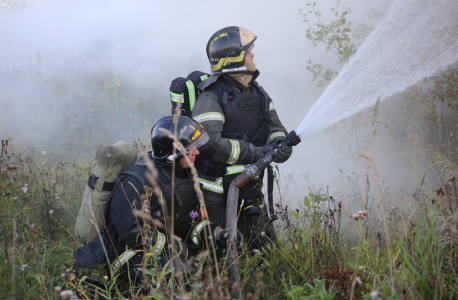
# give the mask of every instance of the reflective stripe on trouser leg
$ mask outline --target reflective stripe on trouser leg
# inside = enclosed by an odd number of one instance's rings
[[[114,274],[132,257],[136,254],[136,252],[129,250],[125,252],[120,256],[111,264],[111,268],[112,274]]]
[[[202,220],[204,221],[199,222],[194,229],[191,236],[192,236],[192,240],[194,244],[198,245],[198,237],[199,237],[201,232],[205,225],[209,224],[211,223],[207,220]]]

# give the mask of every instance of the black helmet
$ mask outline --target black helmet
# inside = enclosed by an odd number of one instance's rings
[[[153,159],[160,164],[172,164],[174,160],[182,157],[185,155],[177,149],[176,154],[173,156],[173,139],[160,129],[166,130],[175,135],[175,128],[177,135],[178,141],[188,150],[200,147],[209,141],[209,137],[200,124],[191,118],[184,116],[166,116],[157,121],[152,128],[151,133],[151,140],[153,151]],[[174,122],[174,117],[178,119],[178,123]],[[186,151],[187,156],[190,152]]]
[[[229,73],[248,72],[245,63],[245,55],[249,48],[253,44],[257,37],[255,34],[248,30],[240,27],[232,26],[221,29],[212,35],[207,44],[207,56],[211,65],[213,74]]]

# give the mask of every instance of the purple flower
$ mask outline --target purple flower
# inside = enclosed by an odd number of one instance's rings
[[[193,219],[198,217],[199,215],[197,211],[191,211],[190,215]]]

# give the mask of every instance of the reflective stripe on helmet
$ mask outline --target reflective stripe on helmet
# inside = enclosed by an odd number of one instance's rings
[[[204,221],[199,222],[194,229],[191,236],[192,236],[192,240],[194,244],[198,245],[198,236],[200,236],[200,233],[205,225],[209,224],[211,223],[207,220],[202,220]]]
[[[170,91],[171,99],[171,100],[175,102],[179,102],[184,103],[184,94],[182,93],[183,94],[178,94],[171,92]]]
[[[193,118],[196,121],[200,123],[202,122],[209,121],[222,121],[223,123],[225,122],[225,118],[224,115],[218,112],[209,112],[207,113],[201,114]]]
[[[212,66],[212,70],[217,71],[215,70],[219,70],[222,66],[226,66],[228,63],[232,63],[239,62],[243,61],[245,57],[245,51],[241,51],[240,55],[236,57],[231,57],[221,58],[218,62],[217,64]]]
[[[227,167],[227,171],[226,175],[232,174],[239,173],[243,172],[245,169],[245,165],[232,165],[234,166]]]
[[[274,110],[275,110],[275,108],[272,101],[269,103],[269,111]]]
[[[222,181],[222,177],[218,177],[215,181],[206,180],[201,178],[198,179],[201,184],[203,185],[203,189],[205,189],[216,193],[223,194],[224,192]]]
[[[232,145],[232,150],[229,158],[227,162],[227,164],[228,164],[232,165],[236,163],[239,157],[240,151],[240,145],[238,140],[229,139]]]
[[[121,268],[123,264],[125,264],[130,258],[136,254],[134,251],[129,250],[125,252],[120,256],[111,264],[111,270],[113,274]]]
[[[275,138],[280,137],[286,137],[286,134],[282,132],[275,132],[271,134],[270,135],[268,139],[268,143],[269,142]]]
[[[195,88],[193,82],[190,80],[189,79],[186,83],[188,90],[189,99],[190,111],[194,110],[193,109],[193,106],[196,100],[195,92]]]

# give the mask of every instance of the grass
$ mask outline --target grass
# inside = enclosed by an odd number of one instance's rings
[[[383,190],[375,207],[363,203],[344,203],[322,190],[310,191],[299,208],[292,210],[278,202],[277,210],[280,220],[275,223],[279,239],[259,251],[242,255],[240,261],[243,294],[249,299],[455,299],[458,294],[457,276],[458,260],[457,210],[456,165],[437,155],[433,162],[441,165],[444,173],[451,177],[440,184],[437,190],[421,185],[405,198],[402,207],[385,205]],[[60,289],[72,289],[84,294],[86,287],[81,280],[88,276],[99,280],[106,286],[98,290],[102,299],[141,299],[168,299],[181,290],[171,290],[167,270],[152,269],[146,273],[151,280],[145,285],[156,288],[154,293],[148,293],[149,289],[134,289],[116,280],[105,280],[106,273],[102,266],[80,270],[73,270],[72,252],[81,245],[74,235],[74,225],[85,186],[87,167],[52,160],[42,163],[43,155],[30,152],[13,153],[11,142],[3,140],[0,167],[0,225],[0,294],[2,299],[60,299]],[[196,299],[223,299],[229,289],[225,271],[220,263],[221,278],[216,276],[214,261],[206,256],[195,262],[201,271],[193,280],[207,282],[202,291],[209,297],[196,293]],[[370,158],[366,156],[368,174],[365,186],[367,193],[371,185],[377,187],[375,169]],[[368,210],[367,218],[354,218],[357,212],[350,209]],[[159,288],[156,282],[163,282]]]

